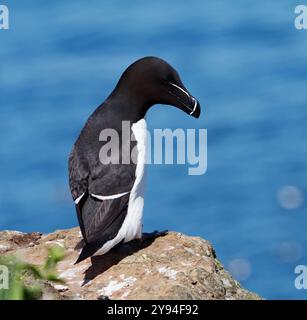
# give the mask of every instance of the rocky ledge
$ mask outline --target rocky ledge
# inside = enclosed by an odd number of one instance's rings
[[[99,256],[88,259],[79,264],[74,265],[82,245],[81,236],[78,228],[67,230],[62,230],[49,234],[32,233],[28,234],[12,231],[0,232],[0,255],[15,254],[25,261],[40,266],[46,258],[48,247],[57,245],[65,248],[66,256],[58,265],[58,272],[65,284],[59,285],[48,282],[44,283],[44,299],[182,299],[186,300],[195,299],[261,299],[259,296],[242,288],[240,284],[232,278],[217,259],[214,251],[210,243],[198,237],[191,237],[175,232],[169,232],[156,237],[146,237],[141,241],[135,241],[119,246],[104,256]]]

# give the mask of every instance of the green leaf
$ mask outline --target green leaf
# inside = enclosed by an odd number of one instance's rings
[[[25,285],[26,279],[30,276],[34,278],[34,281],[41,280],[46,280],[63,284],[66,282],[59,278],[55,270],[57,263],[63,259],[65,255],[64,250],[61,246],[56,246],[48,249],[48,256],[42,268],[40,267],[20,261],[16,256],[8,255],[0,257],[0,264],[8,267],[10,276],[9,283],[9,290],[0,289],[0,300],[35,300],[41,298],[42,294],[42,289],[39,284],[31,285]]]

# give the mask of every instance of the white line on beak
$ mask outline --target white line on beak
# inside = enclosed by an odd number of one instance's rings
[[[180,90],[184,93],[189,97],[191,96],[183,89],[177,85],[170,82],[169,83]]]
[[[193,115],[194,111],[195,112],[197,105],[197,100],[196,99],[192,97],[192,98],[194,101],[194,106],[192,112],[191,111],[190,115]]]

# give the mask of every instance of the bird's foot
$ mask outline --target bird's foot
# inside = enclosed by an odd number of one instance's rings
[[[159,231],[155,230],[154,232],[148,233],[143,233],[142,236],[141,240],[142,242],[150,240],[154,240],[154,239],[159,237],[161,236],[165,236],[168,232],[168,230]]]

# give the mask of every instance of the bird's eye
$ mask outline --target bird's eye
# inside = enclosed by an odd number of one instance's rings
[[[168,85],[169,84],[169,80],[167,79],[163,79],[162,82],[163,84]]]
[[[164,78],[163,81],[165,84],[169,85],[171,81],[172,82],[173,82],[172,78],[168,77],[169,78]]]

